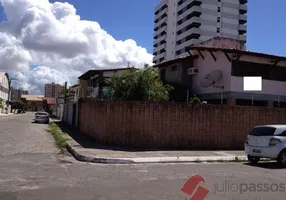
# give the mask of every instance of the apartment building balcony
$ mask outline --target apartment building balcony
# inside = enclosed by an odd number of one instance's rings
[[[245,25],[239,25],[239,30],[244,31],[248,30],[247,29],[247,25],[243,24]]]
[[[153,57],[153,61],[159,62],[163,62],[161,61],[165,58],[166,54],[164,51],[163,53],[157,54],[157,55]]]
[[[197,23],[201,23],[202,19],[199,17],[193,17],[189,19],[181,24],[177,26],[177,29],[178,31],[181,30],[186,27],[192,23],[195,23],[193,22]]]
[[[162,44],[161,44],[154,48],[153,47],[153,52],[158,52],[162,49],[165,49],[166,47],[166,43]]]
[[[155,14],[160,12],[161,9],[165,7],[167,7],[167,5],[168,1],[166,0],[162,0],[164,1],[160,1],[160,3],[155,6],[155,12],[156,10]]]
[[[157,28],[159,29],[154,30],[154,36],[155,36],[163,32],[163,31],[167,31],[167,24],[166,24],[162,26],[161,25],[158,27]]]
[[[181,0],[184,2],[182,4],[178,5],[178,11],[179,11],[186,7],[186,5],[187,7],[190,2],[187,0]]]
[[[177,20],[179,21],[191,14],[195,12],[200,13],[202,12],[202,8],[199,6],[194,6],[184,12],[180,15],[179,14]]]
[[[176,51],[184,49],[186,47],[188,47],[196,43],[197,39],[192,39],[187,41],[186,41],[182,43],[181,44],[176,46]]]
[[[182,4],[180,5],[178,5],[178,13],[179,15],[186,11],[187,10],[193,7],[194,6],[199,6],[203,3],[199,0],[194,0],[190,1],[188,0],[184,0]],[[181,1],[178,2],[178,3],[179,4]]]
[[[240,4],[240,8],[239,13],[242,14],[246,14],[247,12],[247,4]]]
[[[242,20],[247,21],[247,15],[239,15],[239,20]]]
[[[166,23],[167,23],[167,15],[164,16],[166,17],[164,17],[158,21],[159,22],[154,23],[154,29],[155,29],[161,25],[161,24]]]
[[[168,17],[167,13],[165,13],[158,18],[154,20],[154,26],[156,26],[162,22],[160,21],[167,20],[167,15]]]
[[[198,28],[192,28],[188,30],[177,36],[177,41],[181,40],[192,34],[201,34],[201,30]]]
[[[239,35],[239,40],[246,41],[246,35]]]
[[[158,20],[159,20],[159,18],[163,15],[167,13],[168,8],[166,6],[163,10],[162,9],[158,15],[155,15],[155,21]]]
[[[160,36],[152,42],[154,43],[152,44],[157,44],[161,42],[162,40],[166,40],[167,39],[167,35],[166,34],[162,36]]]
[[[245,4],[249,1],[247,0],[239,0],[239,3],[241,4]]]
[[[239,24],[246,24],[247,22],[247,15],[239,15]]]

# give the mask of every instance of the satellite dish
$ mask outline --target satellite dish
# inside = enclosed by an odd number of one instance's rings
[[[89,93],[92,93],[94,90],[93,86],[92,88],[90,85],[87,89]]]
[[[215,70],[211,72],[203,77],[200,82],[201,87],[205,88],[209,87],[213,85],[213,86],[221,79],[222,75],[222,71],[220,70]]]

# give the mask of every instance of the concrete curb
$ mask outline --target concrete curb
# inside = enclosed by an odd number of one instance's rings
[[[73,155],[76,160],[84,162],[100,163],[109,164],[136,164],[157,163],[199,163],[204,162],[202,163],[219,162],[234,162],[245,161],[247,160],[246,156],[203,156],[181,157],[145,157],[139,158],[141,157],[135,158],[99,158],[92,156],[88,156],[82,155],[79,153],[72,147],[68,144],[67,145],[66,149]]]
[[[136,164],[130,159],[123,159],[119,158],[114,159],[108,158],[97,158],[92,156],[88,156],[82,155],[77,152],[68,144],[67,143],[66,149],[73,155],[76,160],[84,162],[100,163],[111,164]]]

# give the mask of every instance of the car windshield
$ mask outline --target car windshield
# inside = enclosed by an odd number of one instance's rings
[[[49,114],[42,112],[38,112],[37,115],[46,116]]]
[[[251,131],[249,135],[258,136],[273,136],[275,131],[276,131],[276,128],[272,127],[257,127],[255,128]]]

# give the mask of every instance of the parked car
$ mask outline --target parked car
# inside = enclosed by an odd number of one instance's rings
[[[49,124],[50,120],[50,118],[49,113],[45,112],[36,112],[35,115],[35,122],[38,123],[44,123]]]
[[[251,131],[247,137],[245,144],[245,152],[247,156],[249,161],[253,164],[255,164],[259,162],[261,158],[266,158],[275,159],[280,164],[284,167],[286,167],[286,125],[266,125],[262,126],[257,126]]]

